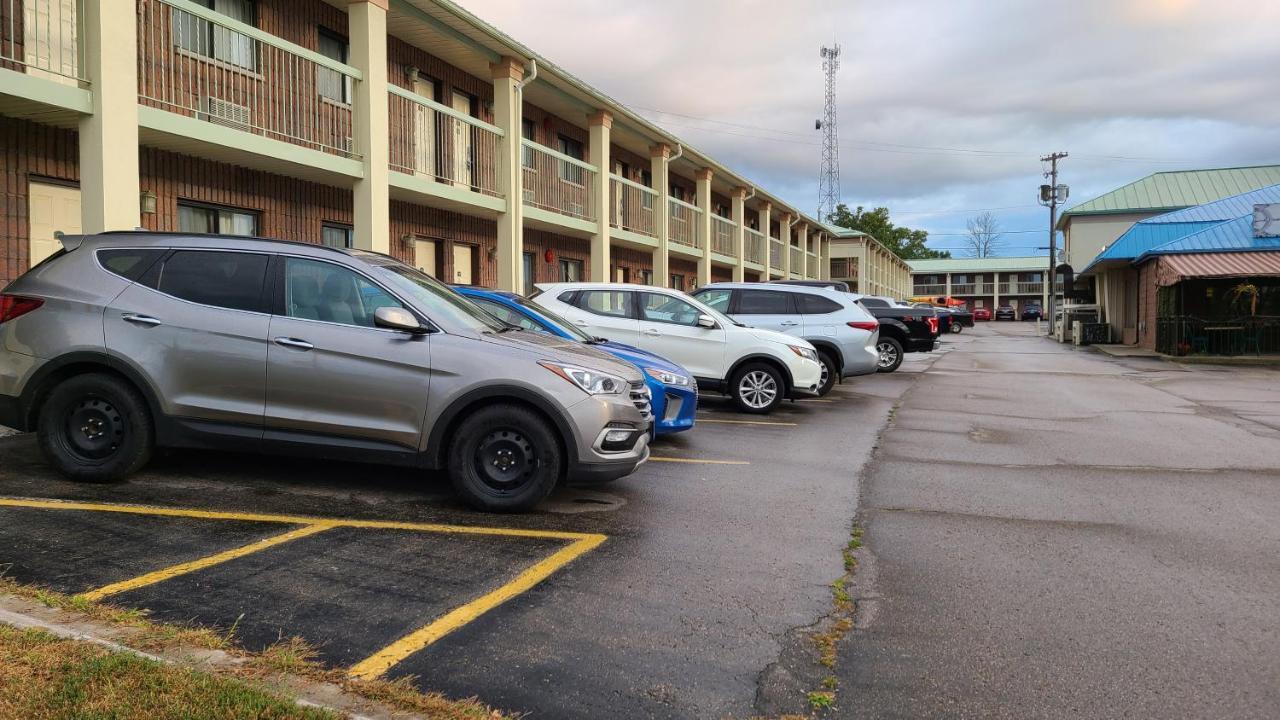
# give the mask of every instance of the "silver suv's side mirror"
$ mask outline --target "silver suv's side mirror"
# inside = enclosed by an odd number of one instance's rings
[[[716,321],[712,316],[705,314],[701,314],[696,322],[699,327],[710,329],[716,327]]]
[[[377,327],[408,332],[415,334],[419,334],[427,332],[426,328],[422,326],[414,315],[403,308],[389,307],[380,307],[375,310],[375,323]]]

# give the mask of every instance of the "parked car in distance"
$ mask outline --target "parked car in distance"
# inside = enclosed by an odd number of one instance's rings
[[[695,422],[698,394],[697,385],[689,371],[666,359],[635,347],[590,335],[569,321],[515,293],[458,285],[454,290],[503,321],[529,331],[542,332],[590,345],[637,366],[644,375],[650,390],[655,436],[675,433],[691,429]]]
[[[826,395],[837,382],[845,378],[876,372],[878,357],[876,347],[879,325],[875,318],[849,293],[822,287],[792,283],[739,283],[722,282],[705,285],[691,294],[709,306],[751,327],[772,330],[806,340],[816,348],[822,369],[818,395]]]
[[[1033,304],[1022,305],[1020,316],[1021,320],[1040,320],[1043,316],[1043,312],[1041,306]]]
[[[62,238],[63,249],[4,288],[0,323],[0,424],[36,432],[49,463],[72,479],[90,482],[118,481],[145,466],[155,447],[224,448],[445,469],[459,495],[475,508],[492,511],[520,511],[534,506],[562,481],[607,481],[628,475],[649,457],[650,392],[637,368],[588,346],[540,333],[515,332],[438,281],[388,256],[310,244],[230,236],[127,232]]]
[[[994,317],[995,320],[1008,320],[1013,321],[1017,319],[1017,315],[1013,307],[1006,305],[1002,305],[996,309]]]
[[[974,321],[988,321],[992,320],[992,314],[990,310],[986,308],[975,308],[972,312]]]
[[[877,341],[878,359],[878,372],[892,373],[901,365],[905,353],[929,352],[934,349],[939,331],[939,323],[934,308],[923,305],[912,306],[899,303],[891,298],[874,296],[861,296],[859,301],[879,322],[879,336]]]
[[[805,340],[773,331],[748,327],[678,290],[623,283],[555,283],[538,285],[532,302],[564,317],[588,333],[637,347],[673,360],[692,372],[701,389],[725,393],[745,412],[769,413],[785,398],[816,395],[822,371],[815,348]]]
[[[968,327],[972,328],[975,324],[975,319],[973,313],[967,309],[964,305],[946,308],[953,318],[952,332],[959,333],[963,328]]]

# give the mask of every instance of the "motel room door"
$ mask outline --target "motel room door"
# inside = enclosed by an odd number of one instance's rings
[[[417,174],[432,177],[437,176],[436,159],[436,148],[439,144],[436,127],[435,110],[415,103],[414,108],[414,168]],[[436,99],[436,82],[420,75],[413,79],[413,92],[421,96],[432,100]]]
[[[472,187],[471,169],[472,165],[471,159],[473,150],[472,143],[472,125],[455,119],[450,119],[449,123],[452,128],[452,137],[453,153],[450,177],[454,185],[464,187]],[[455,90],[452,95],[451,108],[464,115],[471,116],[472,99],[469,95]]]
[[[58,251],[60,244],[54,233],[59,232],[70,235],[81,233],[81,190],[73,186],[31,181],[29,185],[29,268]]]
[[[471,245],[453,243],[453,283],[460,285],[473,285],[473,266],[475,254],[475,247]]]

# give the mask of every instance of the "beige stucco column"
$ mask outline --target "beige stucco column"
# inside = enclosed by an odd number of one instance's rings
[[[827,236],[825,234],[819,234],[817,244],[817,261],[818,267],[817,278],[820,280],[830,280],[830,261],[828,256],[829,250]]]
[[[733,190],[731,201],[731,218],[734,223],[734,243],[736,262],[733,268],[732,277],[734,282],[745,282],[745,201],[748,190],[744,187],[738,187]]]
[[[696,286],[701,287],[711,283],[711,217],[712,213],[711,200],[711,184],[714,172],[709,168],[702,168],[695,173],[696,185],[696,202],[700,212],[697,219],[697,245],[702,253],[697,266],[697,275]]]
[[[764,246],[762,264],[764,269],[763,276],[763,281],[768,282],[771,278],[771,249],[772,245],[771,238],[771,222],[772,204],[768,201],[762,201],[758,207],[759,224],[764,236]]]
[[[663,142],[650,147],[652,183],[656,195],[653,212],[653,222],[657,244],[653,252],[653,284],[659,287],[669,287],[670,279],[668,244],[670,203],[669,160],[671,153],[671,147]]]
[[[807,223],[800,223],[797,232],[798,245],[802,249],[801,260],[801,266],[798,268],[791,268],[802,278],[808,278],[808,252],[809,229]]]
[[[91,84],[93,113],[79,121],[79,167],[81,182],[81,226],[85,233],[136,229],[140,222],[140,196],[138,135],[137,18],[132,6],[122,7],[123,3],[83,2],[83,41],[86,74]]]
[[[949,273],[945,273],[945,284],[944,295],[949,298],[951,295],[951,290],[952,286],[951,279],[951,273],[947,272]]]
[[[522,257],[523,247],[521,148],[521,127],[522,105],[519,84],[524,75],[523,64],[515,58],[506,56],[490,65],[494,100],[493,104],[494,124],[504,132],[498,143],[497,164],[498,191],[505,199],[505,211],[498,216],[496,226],[496,285],[498,289],[524,294],[528,289],[523,287]]]
[[[598,168],[595,185],[591,190],[595,195],[595,205],[598,209],[596,229],[592,236],[589,270],[589,279],[596,282],[611,281],[610,272],[611,261],[610,244],[611,211],[610,192],[610,143],[612,115],[606,111],[601,110],[588,116],[590,162]]]
[[[349,63],[362,72],[362,79],[355,83],[353,102],[353,142],[362,156],[363,177],[356,181],[353,194],[354,242],[357,247],[385,253],[390,253],[389,168],[389,115],[387,93],[387,0],[365,0],[349,4]]]
[[[780,232],[779,237],[783,244],[782,245],[780,254],[781,268],[781,275],[783,280],[790,279],[791,267],[791,254],[790,250],[793,243],[793,239],[792,224],[795,217],[791,212],[784,212],[780,219]]]

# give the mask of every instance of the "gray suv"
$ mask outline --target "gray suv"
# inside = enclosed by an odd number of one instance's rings
[[[0,296],[0,425],[35,431],[50,462],[70,478],[92,482],[116,481],[143,467],[155,446],[246,450],[446,469],[455,488],[470,505],[488,511],[519,511],[533,507],[561,481],[604,482],[630,474],[648,457],[649,393],[638,370],[590,347],[507,326],[436,280],[385,255],[298,243],[238,237],[131,232],[63,237],[63,249],[9,285]]]

